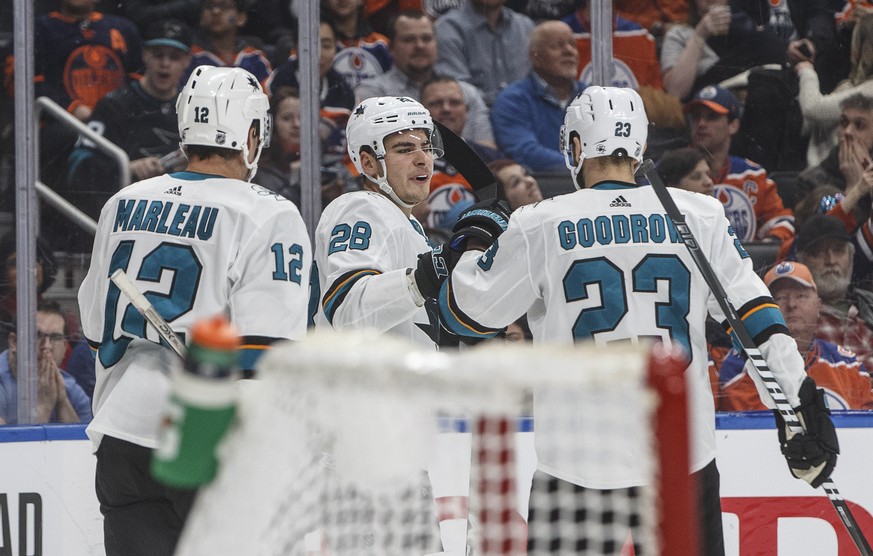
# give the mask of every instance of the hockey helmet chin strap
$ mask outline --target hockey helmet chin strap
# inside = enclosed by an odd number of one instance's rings
[[[379,163],[382,169],[382,175],[374,177],[364,173],[365,177],[377,185],[381,191],[385,193],[394,203],[404,208],[411,209],[416,206],[417,203],[409,203],[401,199],[387,181],[387,169],[383,158],[379,158]]]
[[[249,157],[249,152],[247,142],[242,144],[241,152],[242,152],[244,164],[248,171],[245,178],[245,181],[249,182],[253,179],[257,172],[259,159],[262,152],[263,142],[259,142],[256,155],[253,162],[249,163],[248,159]]]

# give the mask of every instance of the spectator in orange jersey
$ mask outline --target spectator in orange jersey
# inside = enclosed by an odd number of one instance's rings
[[[800,352],[804,355],[806,371],[825,392],[830,409],[873,409],[873,384],[867,370],[854,353],[837,344],[825,340],[817,336],[818,321],[822,303],[810,270],[803,264],[796,262],[783,262],[770,269],[764,279],[781,311]],[[769,395],[756,374],[738,353],[732,350],[724,360],[719,371],[721,395],[716,401],[721,410],[766,410],[759,397]]]
[[[662,82],[658,57],[654,38],[636,22],[614,12],[613,17],[613,65],[612,86],[638,89],[644,85],[662,89]],[[561,19],[573,30],[579,55],[579,80],[591,85],[593,76],[590,7],[588,0],[581,0],[575,12]]]
[[[689,115],[692,146],[701,150],[709,156],[709,175],[714,184],[713,195],[720,200],[739,240],[745,242],[758,240],[785,243],[794,237],[794,219],[792,210],[784,206],[774,182],[770,180],[765,169],[753,161],[730,154],[731,140],[739,131],[742,108],[737,98],[728,90],[718,86],[706,86],[696,93],[692,100],[686,104],[685,111]]]

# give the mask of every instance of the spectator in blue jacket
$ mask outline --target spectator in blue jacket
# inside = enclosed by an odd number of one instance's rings
[[[530,38],[529,55],[531,71],[526,77],[509,85],[497,97],[491,110],[492,127],[499,148],[517,162],[535,172],[565,169],[564,159],[560,149],[559,138],[566,107],[584,88],[584,84],[576,80],[578,53],[572,30],[565,22],[549,20],[535,26]]]
[[[37,307],[36,321],[37,337],[37,412],[36,423],[89,423],[92,417],[91,400],[71,375],[58,368],[58,362],[62,360],[66,346],[65,325],[65,318],[58,304],[54,302],[41,302]],[[8,349],[0,354],[0,424],[18,424],[17,344],[15,330],[8,330]]]

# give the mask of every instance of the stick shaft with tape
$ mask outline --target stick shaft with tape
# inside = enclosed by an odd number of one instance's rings
[[[688,251],[720,306],[736,336],[765,385],[788,429],[795,433],[803,433],[802,426],[773,373],[769,368],[754,341],[732,305],[721,283],[685,221],[685,217],[679,210],[656,170],[651,160],[645,160],[639,171],[648,179],[661,203],[681,236]],[[825,491],[861,555],[866,556],[873,556],[873,551],[863,535],[847,504],[832,480],[828,477],[821,485]]]
[[[123,270],[118,269],[109,277],[112,281],[128,298],[134,307],[158,333],[163,340],[184,360],[186,354],[186,348],[184,344],[154,307],[127,276]]]

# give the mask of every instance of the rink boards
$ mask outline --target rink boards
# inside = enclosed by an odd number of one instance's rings
[[[718,462],[722,480],[722,505],[728,556],[772,555],[777,556],[842,556],[856,553],[826,495],[791,477],[779,451],[771,414],[718,414]],[[46,427],[0,427],[0,554],[40,554],[64,556],[102,555],[102,521],[94,492],[94,459],[82,425],[62,425]],[[869,480],[871,447],[873,443],[873,412],[850,412],[836,416],[842,453],[833,480],[849,504],[862,530],[873,540],[873,481]],[[453,496],[463,483],[463,469],[452,461],[435,461],[432,472],[436,497]],[[520,513],[524,513],[526,486],[535,465],[531,432],[517,432]],[[463,450],[470,440],[461,423],[440,436],[447,453]],[[530,427],[528,422],[521,422],[521,431]]]

